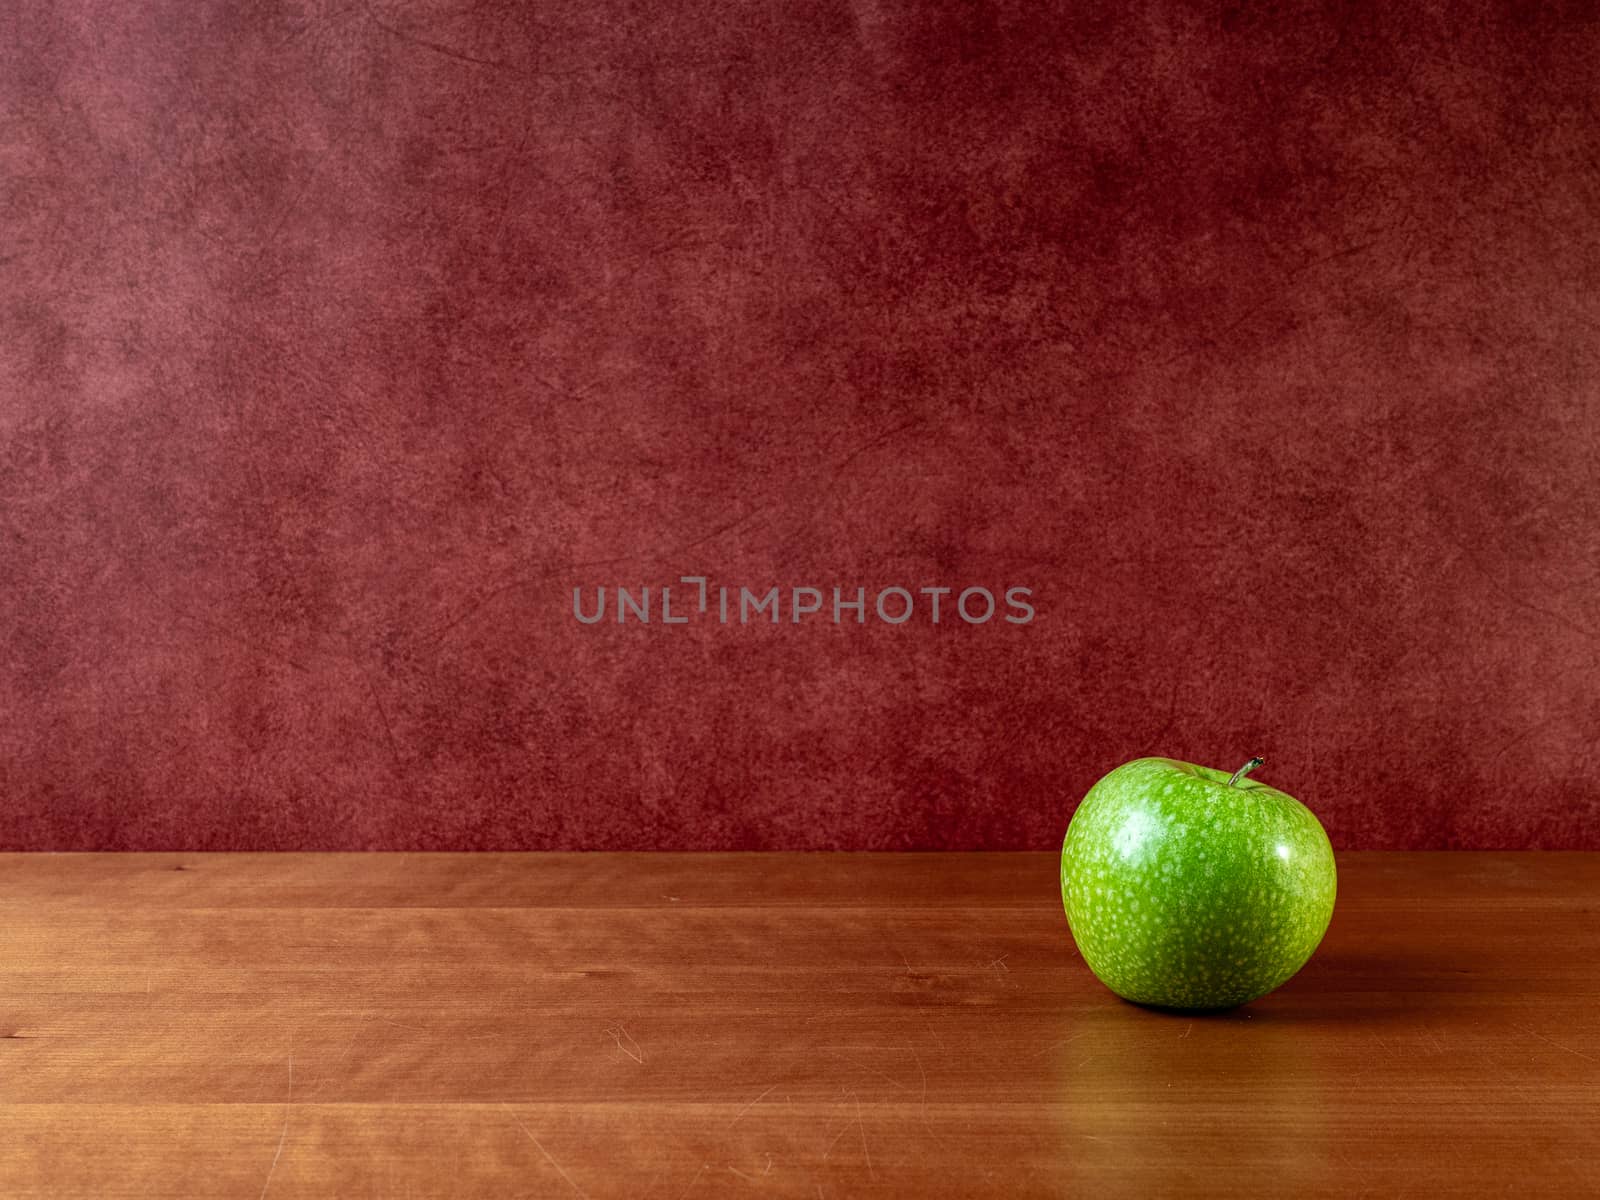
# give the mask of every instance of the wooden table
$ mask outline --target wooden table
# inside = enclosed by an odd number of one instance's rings
[[[1064,926],[1053,855],[206,855],[0,856],[0,1195],[228,1197],[623,1197],[659,1200],[696,1196],[1395,1196],[1600,1195],[1600,854],[1345,854],[1334,926],[1313,963],[1278,993],[1225,1016],[1167,1016],[1117,1001],[1086,972]]]

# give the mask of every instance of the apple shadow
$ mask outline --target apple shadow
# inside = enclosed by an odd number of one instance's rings
[[[1234,1006],[1198,1009],[1176,1008],[1124,1000],[1124,1004],[1159,1017],[1225,1022],[1312,1023],[1409,1021],[1438,1007],[1441,998],[1506,991],[1512,984],[1482,964],[1406,948],[1397,948],[1389,952],[1328,949],[1318,953],[1296,976],[1265,996]]]

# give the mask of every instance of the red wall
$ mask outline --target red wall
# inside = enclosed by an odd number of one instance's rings
[[[1228,768],[1263,752],[1262,778],[1306,799],[1342,847],[1600,847],[1593,753],[1600,730],[1600,152],[1600,33],[1584,6],[1526,21],[1470,5],[1278,6],[1273,16],[1175,3],[1004,4],[858,3],[82,3],[13,0],[0,15],[0,838],[6,847],[1043,847],[1057,844],[1077,796],[1116,762],[1156,752]],[[765,625],[577,623],[571,588],[662,586],[688,573],[738,587],[1031,586],[1034,622]]]

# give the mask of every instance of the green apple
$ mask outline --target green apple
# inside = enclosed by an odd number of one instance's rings
[[[1140,1004],[1192,1010],[1232,1007],[1264,995],[1295,975],[1319,945],[1331,918],[1336,892],[1335,862],[1327,834],[1314,815],[1294,798],[1245,776],[1263,762],[1255,758],[1234,774],[1163,758],[1142,758],[1117,767],[1093,785],[1071,820],[1062,849],[1061,893],[1072,935],[1091,971],[1117,995]]]

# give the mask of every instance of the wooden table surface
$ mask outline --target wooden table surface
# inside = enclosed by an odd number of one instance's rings
[[[1119,1002],[1086,972],[1064,925],[1054,855],[0,855],[0,1196],[405,1197],[993,1196],[1586,1196],[1600,1191],[1600,854],[1344,854],[1334,925],[1314,961],[1281,991],[1231,1014],[1187,1018]]]

